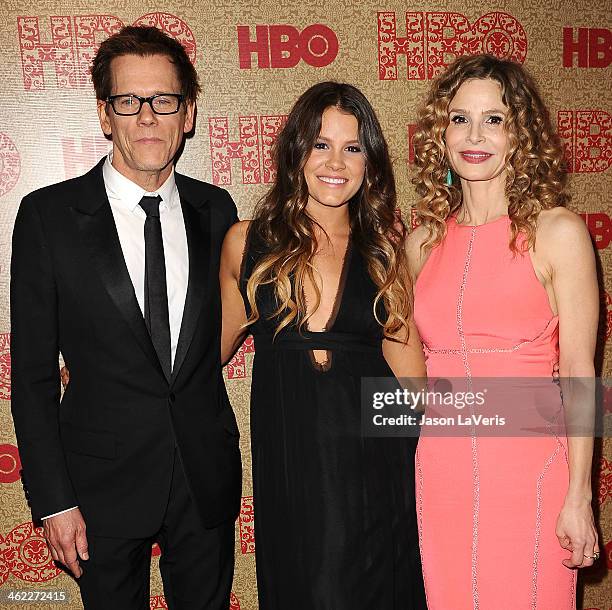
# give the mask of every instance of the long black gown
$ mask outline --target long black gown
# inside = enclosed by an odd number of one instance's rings
[[[414,490],[414,457],[417,438],[364,438],[361,433],[360,378],[393,375],[382,354],[382,327],[376,322],[371,308],[376,290],[358,250],[349,245],[332,315],[325,332],[299,332],[295,326],[284,330],[272,341],[278,318],[269,318],[276,309],[272,286],[261,287],[256,295],[260,318],[251,327],[255,342],[251,397],[251,421],[257,579],[260,610],[409,610],[426,608],[418,543]],[[251,235],[242,261],[241,286],[247,312],[246,283],[263,249]],[[314,359],[311,349],[328,349],[329,366],[320,368]]]

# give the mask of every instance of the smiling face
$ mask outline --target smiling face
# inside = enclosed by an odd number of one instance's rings
[[[359,128],[357,118],[334,107],[329,107],[323,112],[320,131],[303,171],[309,194],[307,208],[316,206],[339,207],[348,202],[358,191],[363,181],[365,172],[365,158],[359,140]]]
[[[104,134],[112,136],[113,146],[113,165],[119,172],[144,188],[151,190],[162,184],[171,172],[173,160],[182,142],[185,133],[193,128],[194,105],[182,103],[178,113],[169,115],[155,115],[148,103],[143,104],[138,115],[126,116],[116,115],[110,104],[98,99],[98,114]],[[144,56],[124,55],[113,59],[111,64],[112,82],[111,95],[133,94],[145,97],[160,93],[181,93],[180,83],[174,66],[167,56],[161,55]]]
[[[485,181],[496,180],[505,181],[505,162],[509,147],[508,135],[504,125],[508,110],[502,100],[500,84],[491,79],[473,79],[464,82],[459,88],[449,105],[449,122],[445,132],[446,152],[447,158],[453,170],[463,179],[469,181]]]

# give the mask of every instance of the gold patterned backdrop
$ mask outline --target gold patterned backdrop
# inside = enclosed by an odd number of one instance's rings
[[[563,138],[572,175],[572,208],[583,214],[598,250],[602,282],[602,315],[598,362],[603,377],[612,372],[612,351],[606,344],[612,333],[612,256],[609,196],[612,189],[612,143],[610,82],[612,55],[612,0],[502,0],[492,3],[464,0],[398,2],[394,0],[249,0],[170,0],[160,3],[98,0],[0,0],[0,559],[0,590],[65,591],[72,597],[66,608],[81,608],[76,584],[54,567],[38,530],[33,529],[19,480],[19,461],[10,413],[10,368],[9,281],[10,237],[19,202],[30,190],[86,172],[109,148],[99,128],[87,68],[99,42],[125,24],[154,24],[180,40],[186,47],[203,81],[195,136],[188,141],[179,163],[179,171],[226,187],[233,196],[244,219],[271,182],[270,145],[293,101],[310,85],[324,79],[347,81],[361,88],[377,109],[392,151],[403,213],[409,221],[415,196],[409,181],[412,126],[416,107],[434,75],[456,55],[484,51],[511,56],[525,65],[539,82]],[[248,408],[252,344],[247,340],[226,370],[227,387],[241,428],[244,472],[242,511],[236,526],[236,569],[231,609],[256,610],[254,519],[250,475]],[[605,578],[612,561],[612,442],[598,442],[594,489],[602,537],[602,561],[582,576],[584,609],[611,610],[610,579]],[[156,567],[158,550],[153,548],[151,608],[166,608]],[[21,602],[23,608],[50,608],[57,604]]]

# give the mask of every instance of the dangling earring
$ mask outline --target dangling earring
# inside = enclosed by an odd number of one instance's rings
[[[450,167],[447,172],[446,178],[445,182],[447,186],[452,186],[453,182],[452,173]]]

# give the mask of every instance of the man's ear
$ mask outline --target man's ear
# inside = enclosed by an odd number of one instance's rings
[[[184,133],[188,133],[192,131],[194,125],[195,111],[195,103],[191,102],[192,103],[186,102],[186,111],[184,128],[183,129]]]
[[[112,128],[111,123],[109,117],[107,113],[108,103],[103,100],[97,100],[97,110],[101,127],[103,132],[107,136],[112,136]]]

